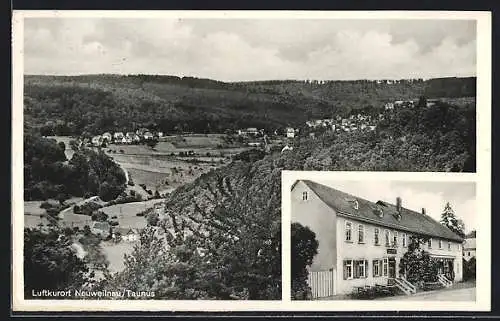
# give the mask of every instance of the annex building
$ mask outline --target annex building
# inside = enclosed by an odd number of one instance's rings
[[[421,213],[404,208],[402,199],[398,197],[393,204],[381,201],[372,202],[309,180],[299,180],[292,185],[291,198],[291,222],[297,222],[308,227],[316,234],[316,238],[319,242],[318,253],[314,258],[309,270],[309,283],[315,298],[351,293],[356,287],[382,284],[396,285],[405,292],[412,286],[400,272],[399,263],[401,258],[406,252],[411,236],[421,236],[429,239],[424,247],[439,264],[439,281],[448,284],[462,280],[462,245],[463,239],[429,216],[423,207]]]

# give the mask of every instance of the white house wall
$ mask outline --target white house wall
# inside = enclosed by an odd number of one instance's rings
[[[336,217],[335,212],[322,201],[318,197],[308,186],[301,181],[299,181],[291,192],[292,199],[291,204],[292,211],[291,216],[291,222],[297,222],[305,226],[309,227],[312,231],[316,233],[316,238],[319,242],[318,253],[314,258],[309,271],[324,271],[335,267],[337,255],[336,250],[336,223],[335,225]],[[308,198],[305,202],[303,199],[303,192],[307,192]]]
[[[372,285],[379,284],[387,284],[387,276],[373,277],[373,260],[394,257],[396,262],[396,276],[399,276],[399,266],[401,257],[407,252],[407,247],[410,240],[411,233],[403,231],[391,229],[385,227],[346,218],[342,216],[337,216],[337,270],[337,294],[352,292],[356,286]],[[461,281],[463,272],[462,263],[462,252],[460,243],[455,242],[451,242],[451,250],[447,249],[448,243],[447,239],[442,241],[442,249],[439,249],[439,240],[433,237],[432,248],[428,249],[427,244],[423,244],[423,248],[433,256],[454,258],[454,263],[455,281]],[[353,279],[343,280],[343,260],[367,260],[368,264],[366,268],[366,278]],[[385,242],[385,230],[390,231],[390,242],[392,242],[392,237],[394,232],[398,232],[397,246],[386,247]],[[352,222],[352,233],[351,238],[352,242],[345,242],[345,230],[346,222]],[[358,224],[364,225],[364,243],[358,243]],[[379,228],[379,245],[375,245],[374,238],[374,232],[375,228]],[[402,236],[404,232],[407,236],[407,242],[405,247],[403,247]],[[396,254],[387,254],[387,248],[392,248],[396,249]],[[383,271],[383,266],[380,266],[380,270]]]
[[[388,255],[385,240],[384,227],[379,227],[379,245],[374,245],[374,234],[375,226],[365,223],[345,218],[339,216],[337,220],[337,234],[338,254],[337,269],[340,273],[337,273],[338,280],[337,284],[337,293],[349,293],[353,291],[354,287],[359,286],[381,284],[387,284],[387,276],[373,277],[373,260],[394,257],[396,258],[396,275],[399,269],[399,259],[406,250],[400,242],[396,248],[397,255]],[[367,260],[368,262],[365,273],[367,277],[366,278],[343,280],[343,260],[355,260]],[[345,242],[345,226],[346,222],[351,222],[353,226],[351,238],[352,242]],[[364,243],[358,243],[358,224],[364,224]],[[381,272],[384,266],[380,266]],[[401,235],[398,236],[401,240]]]

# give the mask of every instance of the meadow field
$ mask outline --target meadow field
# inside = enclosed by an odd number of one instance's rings
[[[125,242],[115,243],[111,241],[104,241],[100,243],[102,252],[105,256],[109,264],[108,268],[111,273],[115,273],[123,270],[125,266],[124,263],[124,254],[130,254],[133,250],[134,246],[138,242]]]

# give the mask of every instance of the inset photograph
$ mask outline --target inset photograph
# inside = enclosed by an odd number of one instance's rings
[[[476,271],[475,248],[476,226],[476,182],[416,181],[312,180],[298,179],[291,186],[291,280],[292,300],[359,300],[476,301]]]

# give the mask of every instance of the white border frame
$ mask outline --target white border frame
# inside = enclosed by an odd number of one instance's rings
[[[291,186],[298,180],[327,181],[344,180],[365,182],[370,181],[403,181],[414,182],[418,181],[433,182],[472,182],[476,184],[477,230],[479,231],[477,240],[478,246],[476,253],[477,257],[476,288],[476,301],[422,301],[414,300],[406,301],[362,300],[308,301],[293,301],[294,310],[317,311],[491,311],[491,260],[490,253],[491,246],[490,235],[490,184],[489,177],[482,180],[478,179],[478,175],[473,173],[396,172],[361,172],[332,171],[328,172],[322,171],[282,171],[282,202],[283,228],[287,233],[286,237],[290,239],[291,213]],[[288,241],[288,249],[283,248],[283,262],[288,265],[291,263],[289,243]]]
[[[221,311],[395,311],[399,310],[430,311],[444,310],[451,311],[464,310],[486,311],[490,309],[490,272],[490,216],[491,136],[491,12],[467,11],[333,11],[326,12],[316,11],[56,11],[14,10],[12,18],[13,105],[12,110],[12,193],[11,197],[12,209],[12,258],[13,262],[12,295],[12,311]],[[418,305],[414,302],[403,304],[393,301],[390,306],[383,302],[354,302],[350,301],[333,303],[290,301],[289,245],[290,233],[288,228],[282,228],[283,252],[282,268],[283,272],[282,301],[176,301],[104,300],[24,300],[23,287],[23,217],[19,214],[24,212],[23,199],[23,69],[24,18],[55,17],[78,18],[84,17],[119,18],[208,18],[227,19],[250,18],[295,19],[422,19],[477,20],[477,26],[477,168],[477,174],[452,174],[434,173],[430,174],[394,173],[382,173],[336,172],[338,175],[370,175],[374,177],[378,175],[396,175],[398,180],[417,174],[419,179],[426,175],[430,179],[443,177],[457,179],[477,180],[480,209],[478,221],[486,227],[479,234],[477,240],[481,245],[477,252],[479,265],[477,285],[480,289],[475,306],[467,307],[462,303],[428,302],[424,305]],[[283,227],[289,226],[289,220],[287,203],[283,203]],[[282,195],[285,199],[289,192],[286,188],[287,184],[282,185]],[[325,172],[311,175],[321,175],[324,179]],[[283,173],[285,179],[289,174]]]

